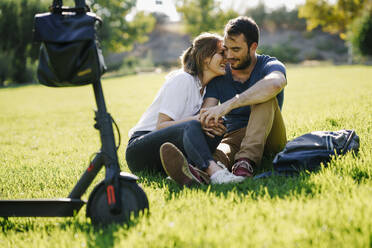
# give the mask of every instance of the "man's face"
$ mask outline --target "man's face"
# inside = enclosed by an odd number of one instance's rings
[[[224,39],[225,53],[227,60],[230,64],[232,69],[237,70],[241,70],[246,69],[250,65],[252,60],[250,54],[250,50],[243,34],[238,34],[240,35],[231,36],[225,35]]]

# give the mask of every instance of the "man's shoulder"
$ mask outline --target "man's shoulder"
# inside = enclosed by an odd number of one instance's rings
[[[277,63],[283,64],[282,62],[275,57],[269,56],[270,55],[261,54],[259,55],[257,55],[257,60],[260,64],[264,66],[264,65],[268,64]]]
[[[268,74],[274,71],[278,71],[283,73],[285,76],[286,72],[286,68],[284,64],[276,58],[268,55],[258,55],[257,62],[259,69],[260,72],[264,73],[264,75]]]

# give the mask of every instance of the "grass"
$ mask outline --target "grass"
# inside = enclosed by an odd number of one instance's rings
[[[287,127],[287,136],[291,139],[307,132],[319,130],[355,129],[361,140],[359,155],[355,158],[349,154],[331,161],[328,167],[311,174],[305,173],[295,178],[275,177],[256,181],[248,180],[241,184],[235,185],[204,186],[191,189],[181,189],[160,175],[140,174],[140,182],[149,199],[150,214],[139,218],[131,225],[113,225],[105,229],[94,229],[85,215],[85,207],[73,218],[18,218],[0,219],[0,247],[372,247],[372,145],[372,69],[366,66],[325,66],[321,67],[288,67],[288,85],[286,89],[283,113]],[[55,198],[66,197],[87,166],[90,155],[99,149],[100,143],[97,131],[93,127],[94,96],[90,86],[74,88],[48,88],[38,85],[0,89],[0,199],[36,198]],[[120,127],[123,139],[119,154],[123,170],[128,171],[124,156],[128,130],[134,125],[150,103],[164,80],[164,74],[146,74],[103,80],[103,87],[109,111]],[[103,170],[83,198],[87,200],[90,190],[105,176]]]

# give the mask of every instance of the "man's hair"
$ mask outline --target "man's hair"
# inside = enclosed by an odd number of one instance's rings
[[[191,46],[183,52],[182,56],[180,57],[184,71],[189,73],[195,76],[203,76],[203,70],[204,60],[209,57],[212,57],[217,51],[219,42],[222,42],[222,37],[216,34],[208,33],[203,33],[195,38]]]
[[[242,34],[244,35],[248,48],[255,41],[258,45],[259,39],[259,28],[255,21],[252,18],[244,16],[240,16],[238,17],[230,20],[225,27],[225,35],[232,36],[236,36]]]

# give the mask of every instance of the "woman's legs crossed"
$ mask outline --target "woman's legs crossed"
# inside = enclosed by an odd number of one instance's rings
[[[129,169],[133,172],[145,170],[156,171],[160,171],[164,172],[161,164],[159,152],[160,147],[163,143],[168,142],[172,143],[178,147],[186,156],[191,163],[204,170],[208,167],[208,161],[213,160],[211,150],[216,148],[220,140],[220,137],[212,139],[205,135],[204,134],[199,121],[189,121],[159,130],[148,133],[135,139],[128,144],[126,151],[126,158]]]

